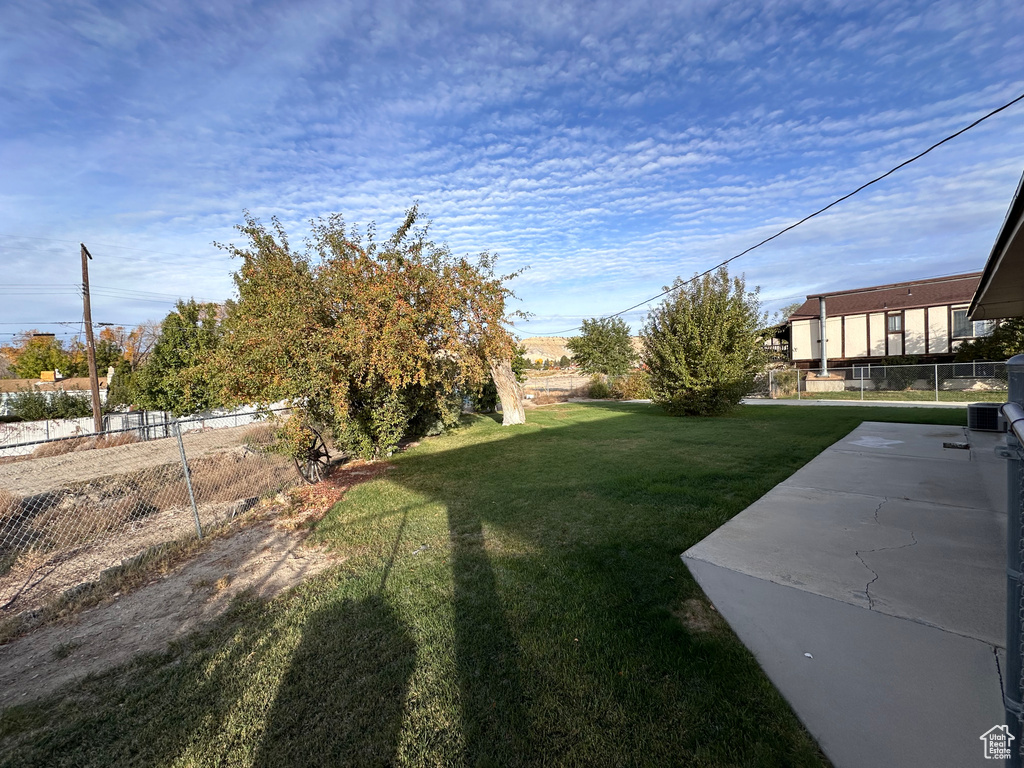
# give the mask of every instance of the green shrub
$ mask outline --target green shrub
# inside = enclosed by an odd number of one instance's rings
[[[918,378],[929,378],[925,369],[917,365],[918,360],[917,356],[891,356],[883,359],[881,367],[873,367],[871,371],[871,377],[875,385],[876,390],[880,389],[890,391],[904,391],[910,389]],[[934,371],[932,367],[931,385],[934,386]]]
[[[86,417],[92,415],[92,404],[88,393],[73,394],[63,391],[48,393],[31,390],[25,390],[14,395],[8,400],[8,405],[13,415],[25,421],[31,421],[51,419],[68,419]]]
[[[799,380],[799,372],[795,370],[777,370],[772,373],[771,378],[774,390],[771,394],[773,396],[790,396],[796,394]]]
[[[654,400],[672,415],[719,415],[735,407],[752,388],[757,376],[764,370],[767,358],[761,329],[766,319],[761,312],[757,289],[748,292],[743,278],[730,278],[724,267],[717,271],[685,281],[677,277],[660,306],[651,311],[643,331],[644,361],[650,373]]]
[[[612,396],[618,399],[630,400],[649,399],[654,398],[649,375],[646,371],[637,370],[615,380],[611,388]]]
[[[607,399],[611,397],[612,393],[607,383],[601,375],[594,375],[589,382],[587,390],[587,397],[594,399]]]
[[[19,417],[23,420],[30,421],[42,420],[49,418],[48,411],[48,398],[44,393],[31,390],[23,390],[10,397],[8,401],[8,406],[12,414]]]

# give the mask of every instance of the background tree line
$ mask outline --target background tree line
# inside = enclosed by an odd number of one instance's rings
[[[628,324],[620,317],[596,318],[582,321],[581,333],[567,344],[581,370],[602,377],[591,382],[590,396],[606,397],[613,393],[628,399],[651,399],[673,415],[718,415],[732,409],[751,389],[755,378],[767,364],[766,334],[770,333],[757,290],[748,291],[743,277],[730,278],[727,269],[723,269],[687,280],[677,278],[660,304],[649,312],[641,333],[642,353],[634,349]]]
[[[98,368],[114,367],[106,407],[131,406],[185,415],[213,408],[288,402],[293,414],[281,430],[281,446],[297,456],[315,432],[328,434],[346,453],[369,458],[390,454],[405,437],[437,433],[458,423],[465,398],[501,400],[504,424],[520,423],[525,419],[519,382],[525,362],[508,328],[519,313],[507,309],[509,275],[496,274],[494,256],[455,257],[445,244],[434,243],[414,206],[393,234],[381,239],[372,224],[363,231],[347,227],[340,214],[315,220],[302,248],[293,247],[282,225],[275,218],[268,227],[248,214],[237,228],[244,242],[219,246],[240,262],[234,277],[238,298],[217,305],[180,300],[154,331],[103,329],[97,349]],[[76,341],[66,348],[58,339],[25,333],[3,353],[15,375],[34,378],[43,370],[59,370],[66,375],[85,374],[85,349]],[[67,396],[28,392],[24,405],[38,406],[37,400],[66,401]]]
[[[28,329],[15,334],[12,343],[0,346],[0,378],[38,379],[43,371],[58,371],[65,377],[88,377],[87,353],[84,341],[76,335],[67,343],[53,335],[40,333],[37,329]],[[101,376],[111,367],[116,367],[124,361],[136,366],[143,364],[159,333],[158,323],[144,323],[129,331],[120,326],[101,328],[96,339],[96,363]]]
[[[113,367],[106,408],[136,407],[184,415],[219,407],[288,402],[296,414],[282,438],[295,453],[316,432],[327,432],[347,453],[367,457],[386,455],[405,437],[436,433],[455,425],[467,397],[484,411],[501,401],[505,424],[525,421],[519,384],[529,363],[508,328],[519,313],[508,310],[510,275],[497,275],[494,256],[484,252],[474,259],[454,256],[445,244],[434,243],[414,206],[394,233],[381,240],[372,224],[364,231],[348,228],[340,214],[314,220],[303,248],[295,249],[276,218],[267,226],[247,214],[238,229],[243,244],[217,245],[240,262],[234,277],[238,298],[219,304],[180,301],[161,323],[145,323],[133,329],[102,328],[95,351],[100,374]],[[595,377],[591,395],[651,399],[675,415],[715,415],[733,408],[748,391],[766,363],[765,334],[771,332],[757,293],[723,269],[687,280],[677,278],[642,326],[642,352],[635,350],[628,325],[619,317],[583,319],[580,335],[567,341],[573,364]],[[66,346],[57,338],[26,330],[0,349],[0,365],[19,378],[37,378],[42,370],[60,370],[66,377],[87,375],[85,347],[77,337]],[[1022,346],[1022,324],[1010,320],[990,338],[961,348],[961,356],[1005,357]],[[87,398],[26,393],[15,402],[24,413],[67,416],[80,406],[88,414]]]

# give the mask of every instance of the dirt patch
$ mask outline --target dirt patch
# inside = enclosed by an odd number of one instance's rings
[[[325,550],[308,546],[309,523],[320,518],[351,487],[379,475],[391,468],[386,463],[357,463],[336,469],[330,478],[317,485],[293,490],[294,504],[273,520],[264,520],[213,541],[193,559],[165,575],[155,575],[151,582],[131,593],[113,595],[107,603],[82,612],[57,625],[43,627],[0,648],[0,708],[40,698],[73,681],[126,662],[139,653],[162,651],[170,641],[183,637],[224,612],[234,597],[242,593],[267,599],[340,561]]]
[[[682,607],[675,609],[673,613],[688,630],[697,633],[718,633],[723,631],[727,626],[723,618],[711,604],[698,598],[690,598],[683,603]]]
[[[34,608],[72,586],[96,578],[100,572],[159,543],[175,540],[195,530],[195,523],[180,462],[160,465],[130,473],[95,477],[91,480],[51,485],[51,490],[8,503],[4,514],[4,498],[0,498],[0,608],[0,614],[12,608],[21,611]],[[294,484],[299,479],[290,461],[278,455],[253,452],[242,445],[215,453],[208,453],[190,461],[192,484],[200,521],[204,529],[244,512]]]
[[[134,472],[157,466],[181,463],[177,439],[165,439],[108,447],[101,451],[79,451],[3,464],[0,468],[0,487],[20,497],[43,493],[53,488],[55,477],[63,483],[80,483],[106,476]],[[251,426],[236,427],[183,434],[183,443],[190,462],[203,456],[241,445]]]
[[[547,396],[571,396],[586,392],[591,377],[579,373],[545,372],[528,371],[526,381],[522,384],[524,394],[531,395],[535,398]]]
[[[112,603],[83,612],[71,626],[49,626],[0,648],[0,708],[47,695],[67,683],[123,663],[140,653],[162,650],[168,642],[184,636],[223,613],[236,595],[246,590],[265,599],[327,568],[332,562],[325,552],[303,546],[304,535],[295,531],[285,531],[265,523],[212,543],[209,549],[173,573],[130,594],[114,597]]]

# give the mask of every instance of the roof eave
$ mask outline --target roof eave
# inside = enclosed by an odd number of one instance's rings
[[[937,278],[930,278],[913,281],[906,281],[897,283],[880,285],[848,290],[837,291],[819,294],[808,295],[807,300],[851,295],[910,287],[958,281],[976,278],[982,273],[976,272],[965,273]]]
[[[988,258],[978,287],[967,313],[972,320],[982,320],[1024,316],[1024,293],[1019,289],[1024,283],[1024,193],[1024,175],[1023,173],[1015,194]]]

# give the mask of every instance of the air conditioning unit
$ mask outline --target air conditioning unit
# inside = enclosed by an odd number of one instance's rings
[[[1000,432],[1006,432],[1006,423],[1000,411],[1002,403],[983,402],[968,404],[968,429],[979,431]]]

